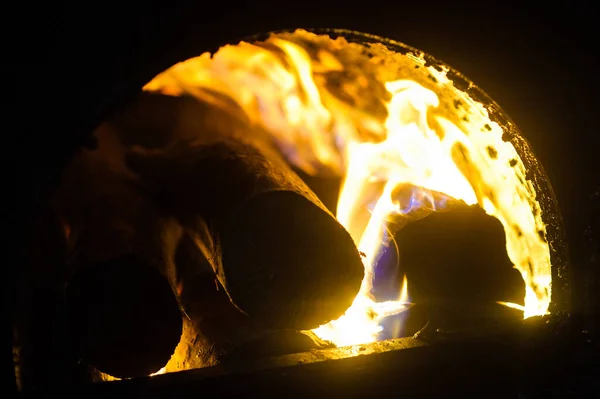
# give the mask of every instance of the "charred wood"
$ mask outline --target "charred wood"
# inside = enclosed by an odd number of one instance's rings
[[[142,376],[155,372],[167,363],[180,339],[182,323],[178,302],[172,286],[174,267],[172,259],[181,230],[176,222],[162,215],[158,208],[148,199],[124,166],[124,150],[109,125],[103,125],[97,131],[98,148],[81,150],[67,168],[57,194],[57,208],[65,223],[69,256],[64,274],[66,303],[70,330],[77,352],[83,361],[103,372],[119,378]]]
[[[241,312],[233,305],[212,271],[208,262],[188,235],[182,238],[178,247],[176,259],[178,270],[177,284],[184,313],[184,325],[182,338],[173,356],[166,367],[166,372],[181,371],[223,364],[234,364],[271,356],[303,352],[330,346],[310,333],[288,330],[268,330],[261,324]]]
[[[135,148],[127,155],[128,166],[137,174],[162,206],[194,234],[194,240],[202,250],[232,302],[245,314],[271,328],[310,329],[339,317],[350,305],[359,288],[363,273],[363,266],[354,243],[349,235],[317,197],[288,166],[264,131],[250,125],[233,112],[226,112],[214,106],[190,98],[147,95],[141,101],[152,99],[146,114],[153,122],[154,129],[162,124],[175,139],[164,149]],[[157,107],[156,103],[161,97],[163,106]]]
[[[407,277],[410,301],[417,304],[402,316],[404,336],[409,336],[417,332],[429,321],[428,329],[451,331],[478,327],[522,318],[522,311],[501,305],[497,301],[508,302],[523,305],[525,286],[520,273],[514,268],[507,254],[504,229],[499,221],[476,206],[469,207],[465,205],[442,212],[436,212],[408,224],[394,236],[396,245],[391,245],[378,264],[380,276],[399,266],[396,273],[396,288],[405,273]],[[390,287],[379,285],[379,292],[390,291]]]

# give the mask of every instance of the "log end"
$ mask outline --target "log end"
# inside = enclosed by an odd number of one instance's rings
[[[245,313],[272,328],[285,329],[309,329],[317,327],[341,316],[351,304],[359,289],[364,273],[363,264],[354,242],[348,233],[333,216],[300,194],[289,191],[275,191],[261,194],[252,199],[238,216],[231,233],[222,239],[225,287],[233,302]]]
[[[102,372],[118,378],[126,378],[146,376],[159,370],[168,362],[180,340],[182,332],[182,319],[176,298],[167,279],[149,265],[133,257],[124,257],[89,265],[70,279],[66,291],[66,296],[70,330],[81,359]]]
[[[406,324],[410,326],[415,321],[422,326],[423,318],[435,323],[436,328],[447,330],[463,329],[521,319],[523,315],[522,311],[499,305],[496,301],[509,302],[523,305],[525,286],[522,276],[514,267],[507,253],[504,227],[498,219],[488,215],[478,206],[464,207],[438,212],[409,224],[395,235],[395,240],[400,257],[391,252],[384,256],[378,266],[380,271],[398,266],[396,293],[403,274],[407,275],[409,300],[419,305],[408,311]],[[397,248],[390,246],[390,251],[395,252]]]

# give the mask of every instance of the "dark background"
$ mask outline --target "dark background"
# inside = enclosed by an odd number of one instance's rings
[[[598,34],[599,14],[583,1],[560,1],[531,4],[486,1],[476,2],[405,1],[386,2],[292,1],[282,0],[278,2],[181,1],[139,3],[83,2],[70,4],[59,2],[48,5],[24,3],[3,6],[3,52],[10,68],[5,77],[5,87],[9,87],[7,127],[3,133],[8,187],[5,191],[14,197],[15,212],[10,207],[6,220],[14,223],[6,251],[16,260],[24,258],[25,240],[36,198],[53,178],[70,152],[114,105],[115,100],[126,98],[154,75],[174,62],[251,34],[282,28],[309,27],[347,28],[372,33],[400,41],[429,53],[463,73],[492,97],[513,119],[531,143],[552,182],[562,211],[571,250],[573,291],[573,315],[576,328],[594,334],[594,314],[592,308],[598,302],[597,267],[591,260],[593,245],[585,235],[591,222],[592,194],[600,183],[600,146],[598,122],[600,115],[600,73]],[[19,262],[6,263],[7,281],[12,281]],[[10,284],[5,290],[10,299]]]

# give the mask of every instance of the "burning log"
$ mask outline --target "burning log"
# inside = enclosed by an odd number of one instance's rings
[[[104,126],[97,132],[98,148],[94,150],[82,150],[67,169],[58,194],[59,208],[65,222],[64,226],[71,252],[66,271],[66,302],[70,330],[79,355],[83,361],[102,372],[118,378],[143,376],[156,372],[165,365],[173,353],[181,337],[182,321],[178,303],[171,284],[174,271],[172,258],[180,232],[178,224],[161,215],[152,202],[148,200],[125,169],[123,164],[124,150],[109,127]]]
[[[360,286],[363,274],[363,267],[358,251],[349,235],[317,197],[289,167],[274,148],[269,137],[257,127],[250,129],[248,123],[216,107],[188,98],[171,98],[163,96],[146,96],[154,101],[163,98],[159,117],[149,112],[148,118],[176,132],[177,140],[163,150],[133,149],[127,156],[128,165],[154,193],[161,203],[194,233],[195,241],[200,245],[232,302],[247,315],[273,328],[311,329],[340,316],[350,305]]]
[[[170,372],[194,369],[225,363],[238,362],[268,356],[301,352],[326,346],[324,342],[301,332],[288,330],[278,331],[267,330],[264,326],[241,312],[232,304],[224,290],[216,280],[210,265],[189,235],[184,235],[178,246],[176,260],[178,271],[177,277],[181,303],[185,314],[182,338],[172,358],[166,366],[166,372]]]
[[[434,213],[422,219],[410,223],[395,235],[399,257],[401,277],[404,272],[408,278],[410,300],[417,304],[405,316],[405,335],[411,335],[417,331],[429,320],[434,328],[446,331],[471,327],[506,320],[522,318],[522,311],[497,304],[498,300],[522,305],[525,293],[523,280],[518,271],[514,269],[506,251],[505,233],[501,223],[476,206],[470,207],[454,207],[447,211]],[[390,253],[383,257],[379,267],[385,268],[396,263],[398,259]],[[390,246],[394,253],[397,248]]]
[[[39,213],[37,222],[32,232],[29,267],[23,271],[18,287],[18,298],[14,332],[15,365],[18,385],[25,390],[38,389],[67,385],[78,375],[73,366],[77,360],[70,349],[64,322],[62,303],[63,294],[61,276],[57,271],[62,269],[66,263],[67,251],[66,237],[57,213],[49,206],[44,206]]]
[[[177,284],[184,313],[184,326],[182,338],[171,361],[167,365],[167,371],[178,371],[217,365],[231,348],[241,342],[255,338],[264,332],[264,327],[238,310],[231,302],[217,280],[210,264],[189,234],[184,234],[177,247],[175,260],[177,267]]]
[[[342,183],[342,179],[340,177],[318,176],[313,176],[308,174],[297,168],[293,168],[294,171],[304,182],[317,196],[331,213],[336,214],[337,210],[337,204],[339,197]]]

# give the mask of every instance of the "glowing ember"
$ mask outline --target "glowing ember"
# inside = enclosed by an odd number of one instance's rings
[[[111,376],[111,375],[105,373],[99,372],[98,371],[99,379],[102,381],[116,381],[123,380],[120,378]],[[165,374],[167,370],[167,365],[156,372],[148,375],[150,377]],[[130,378],[126,378],[124,379],[128,379]]]
[[[162,368],[158,371],[154,373],[150,374],[150,376],[154,376],[158,375],[165,374],[166,370],[166,366]]]
[[[523,277],[526,287],[524,306],[498,301],[504,305],[522,309],[525,317],[547,314],[551,292],[550,254],[548,244],[541,236],[545,231],[534,189],[525,177],[525,167],[512,144],[502,140],[503,127],[491,120],[483,106],[455,87],[444,69],[425,66],[424,55],[415,50],[406,54],[393,53],[381,44],[360,45],[299,30],[293,33],[274,34],[264,42],[225,46],[212,56],[207,53],[173,66],[146,85],[145,90],[173,95],[188,94],[236,113],[241,109],[250,122],[266,128],[289,161],[309,174],[336,174],[344,178],[336,216],[350,233],[364,256],[365,278],[354,303],[342,317],[314,330],[317,335],[338,345],[361,344],[375,341],[382,328],[380,324],[383,318],[409,308],[406,278],[397,301],[377,303],[372,296],[374,266],[381,250],[388,242],[387,222],[391,217],[412,219],[415,208],[431,212],[442,206],[446,196],[479,206],[504,224],[509,257]],[[409,195],[398,195],[399,188],[409,188]]]

